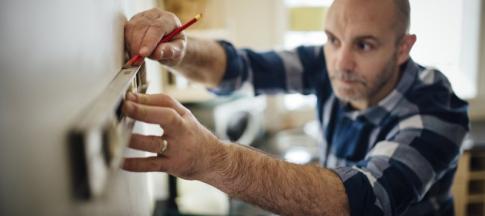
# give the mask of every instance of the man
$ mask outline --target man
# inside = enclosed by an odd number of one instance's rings
[[[236,50],[229,42],[199,40],[181,35],[172,42],[156,46],[158,39],[181,23],[173,14],[154,9],[137,15],[126,25],[125,36],[131,53],[147,56],[173,68],[193,80],[205,83],[216,91],[226,93],[234,90],[244,82],[252,83],[258,94],[269,90],[292,91],[315,94],[318,99],[317,107],[323,132],[322,167],[309,165],[296,165],[272,158],[258,151],[229,143],[224,143],[199,124],[190,111],[166,95],[128,95],[124,108],[126,114],[135,119],[161,125],[166,131],[162,137],[134,135],[129,147],[156,153],[162,152],[161,156],[145,158],[127,158],[123,169],[137,172],[162,171],[187,179],[199,180],[214,186],[234,197],[247,201],[279,214],[292,215],[453,215],[453,204],[450,191],[462,140],[468,129],[467,104],[455,96],[447,79],[439,71],[419,66],[408,56],[417,36],[408,33],[410,8],[408,0],[335,0],[329,9],[325,29],[328,40],[324,47],[299,47],[292,51],[259,53],[248,50]]]

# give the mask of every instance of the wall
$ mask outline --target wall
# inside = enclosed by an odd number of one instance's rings
[[[264,1],[252,0],[238,1],[240,0],[207,0],[199,2],[191,2],[184,4],[189,8],[182,10],[172,10],[185,17],[189,17],[196,13],[201,12],[198,7],[203,8],[204,15],[204,19],[193,28],[188,29],[188,35],[196,37],[222,39],[228,40],[238,47],[247,47],[259,50],[265,50],[272,49],[276,47],[282,47],[284,35],[286,27],[286,11],[283,0],[268,0]],[[206,8],[203,7],[203,2],[207,2]],[[167,0],[165,1],[172,2],[177,0]],[[185,6],[181,2],[180,5]]]
[[[133,174],[119,171],[109,184],[105,195],[94,202],[82,202],[74,200],[71,193],[69,159],[67,152],[66,132],[74,119],[104,88],[118,71],[123,62],[123,25],[126,19],[126,14],[132,14],[151,5],[150,1],[109,0],[105,1],[87,0],[47,0],[43,1],[23,0],[7,0],[0,3],[1,38],[0,43],[0,166],[1,170],[0,187],[0,215],[150,215],[154,205],[149,194],[147,174]]]
[[[480,34],[480,42],[479,65],[479,73],[477,77],[478,86],[478,94],[476,98],[470,100],[470,116],[472,120],[477,121],[485,121],[485,30],[484,26],[485,22],[485,3],[481,2],[481,20],[480,27],[481,25]]]
[[[283,0],[265,0],[267,1],[249,0],[242,1],[234,0],[227,0],[227,25],[232,40],[237,46],[244,47],[250,47],[259,50],[265,50],[277,47],[282,47],[283,43],[284,32],[286,28],[286,15]]]

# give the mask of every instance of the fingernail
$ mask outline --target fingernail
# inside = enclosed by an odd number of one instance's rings
[[[140,54],[143,56],[148,56],[149,55],[149,51],[148,47],[142,47],[140,50]]]

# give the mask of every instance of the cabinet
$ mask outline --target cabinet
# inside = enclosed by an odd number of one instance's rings
[[[284,46],[286,49],[290,49],[300,45],[318,45],[326,43],[326,36],[323,30],[325,25],[326,13],[332,2],[329,1],[293,0],[284,0],[287,16],[287,30],[284,36]]]
[[[458,168],[452,190],[455,200],[455,212],[457,216],[467,215],[472,216],[476,215],[485,216],[485,148],[473,148],[464,152],[459,161]]]

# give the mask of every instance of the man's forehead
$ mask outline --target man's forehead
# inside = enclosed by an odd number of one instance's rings
[[[370,38],[381,40],[386,34],[390,31],[378,26],[365,24],[362,22],[350,22],[344,25],[329,23],[326,25],[325,30],[326,33],[343,40],[352,40]]]
[[[395,24],[396,17],[395,15],[396,11],[393,0],[335,0],[328,12],[326,22],[326,29],[335,33],[343,31],[347,34],[369,35],[380,34],[384,31],[392,30]]]
[[[395,0],[334,0],[332,3],[330,8],[347,8],[345,9],[355,8],[364,10],[377,9],[377,10],[382,9],[388,10],[396,6]]]

